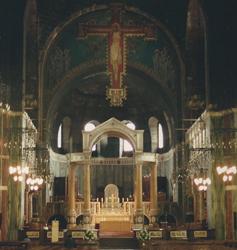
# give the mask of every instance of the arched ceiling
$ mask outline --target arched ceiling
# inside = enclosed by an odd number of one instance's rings
[[[46,130],[57,129],[64,117],[69,116],[76,133],[80,133],[86,122],[93,120],[103,122],[112,117],[122,120],[132,120],[138,129],[146,129],[145,134],[149,132],[148,121],[151,116],[155,116],[167,127],[164,113],[169,116],[169,120],[174,120],[181,109],[180,103],[182,92],[182,87],[184,75],[182,59],[176,41],[166,28],[156,20],[138,9],[119,5],[120,21],[120,27],[137,27],[135,32],[123,37],[120,44],[123,52],[123,70],[121,87],[125,87],[127,91],[127,96],[123,102],[121,107],[111,106],[106,94],[106,89],[112,86],[108,57],[110,53],[109,36],[97,30],[109,30],[114,17],[114,9],[114,5],[104,5],[100,6],[93,6],[87,9],[76,12],[67,20],[50,34],[43,50],[40,74],[40,82],[42,90],[42,106],[43,120],[46,120],[47,126]],[[148,28],[152,30],[152,39],[148,39],[144,30]],[[85,30],[81,30],[82,25],[87,25]],[[81,37],[81,32],[86,35]],[[50,132],[56,135],[55,131]]]
[[[106,87],[108,80],[105,72],[100,72],[80,78],[75,79],[61,88],[61,89],[50,107],[49,117],[53,118],[57,113],[62,118],[68,116],[72,118],[80,117],[80,120],[84,123],[90,120],[97,120],[102,122],[111,117],[114,116],[121,120],[133,117],[137,120],[140,116],[145,121],[151,116],[163,116],[163,112],[174,115],[176,107],[170,98],[167,90],[162,88],[154,79],[140,72],[140,76],[135,70],[130,70],[134,72],[129,72],[126,77],[127,93],[127,100],[125,100],[122,107],[111,107],[108,100],[106,100]]]

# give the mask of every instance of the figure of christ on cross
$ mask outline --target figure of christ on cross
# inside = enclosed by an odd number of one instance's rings
[[[126,73],[125,64],[126,66],[125,59],[126,56],[124,52],[126,36],[141,36],[147,39],[151,40],[155,40],[155,35],[153,29],[150,27],[122,26],[120,22],[120,16],[121,8],[116,8],[112,10],[112,21],[111,25],[107,26],[103,25],[94,25],[80,24],[78,38],[81,39],[85,38],[89,35],[108,35],[108,73],[109,71],[111,81],[110,86],[107,90],[107,99],[110,99],[111,106],[122,106],[123,102],[123,99],[126,99],[126,89],[122,83],[122,76]]]
[[[118,28],[118,30],[117,30],[112,31],[109,35],[110,35],[109,40],[109,68],[111,73],[112,83],[113,88],[120,88],[122,85],[120,79],[121,75],[124,71],[123,66],[123,43],[122,45],[123,42],[121,38],[121,33]]]

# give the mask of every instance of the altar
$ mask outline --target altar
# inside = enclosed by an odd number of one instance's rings
[[[121,207],[119,196],[119,192],[118,187],[114,184],[109,184],[105,187],[104,194],[105,200],[104,207],[109,209],[106,211],[109,211],[107,212],[114,210],[112,209],[117,208]]]
[[[102,221],[100,224],[100,233],[113,232],[127,232],[127,233],[131,232],[132,228],[132,223],[129,221]]]
[[[109,222],[116,221],[132,221],[131,216],[125,212],[123,208],[101,208],[101,209],[100,213],[95,215],[94,218],[95,225],[96,224],[100,224],[100,223],[105,221]]]
[[[95,214],[94,219],[95,224],[100,224],[102,228],[102,229],[106,230],[110,228],[114,230],[116,230],[116,226],[114,225],[126,225],[127,228],[130,227],[130,223],[132,220],[130,214],[128,214],[124,208],[124,200],[123,198],[120,202],[119,196],[119,192],[118,187],[114,184],[109,184],[105,187],[104,192],[104,197],[103,201],[101,205],[100,213]],[[119,226],[120,229],[123,226]]]

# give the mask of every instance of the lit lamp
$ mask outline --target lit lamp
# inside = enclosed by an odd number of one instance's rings
[[[233,174],[234,176],[237,172],[237,167],[235,166],[227,167],[229,166],[222,166],[224,167],[219,166],[215,169],[217,170],[217,174],[219,175],[223,175],[222,179],[223,179],[224,182],[231,182],[233,179]]]
[[[226,197],[226,239],[231,240],[233,239],[233,217],[232,198],[232,190],[235,189],[233,185],[227,185],[232,182],[233,178],[233,177],[237,172],[237,168],[235,165],[231,166],[224,165],[226,166],[222,166],[224,167],[218,166],[216,169],[218,175],[223,177],[222,178],[222,179],[225,185]]]
[[[211,179],[209,177],[205,178],[200,177],[198,178],[194,178],[194,183],[197,187],[198,191],[207,191],[207,187],[211,184]]]
[[[42,185],[44,181],[42,177],[28,177],[26,181],[26,183],[29,187],[30,191],[38,191],[41,186]]]
[[[25,175],[29,174],[29,167],[22,167],[18,165],[19,166],[9,166],[9,174],[13,176],[13,179],[16,183],[17,181],[22,182],[23,180]]]

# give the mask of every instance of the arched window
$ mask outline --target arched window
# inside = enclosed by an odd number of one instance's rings
[[[159,121],[156,117],[150,117],[149,121],[148,121],[151,137],[151,150],[152,152],[156,152],[157,149],[163,149],[164,147],[164,134],[163,127]]]
[[[58,148],[62,148],[62,124],[61,122],[58,129],[57,140],[57,146]]]
[[[129,141],[120,138],[120,157],[123,153],[124,152],[132,152],[133,150],[133,148]],[[126,121],[125,123],[127,127],[133,130],[135,130],[136,126],[135,128],[135,124],[130,121]]]
[[[65,150],[65,152],[69,152],[70,148],[70,137],[71,123],[71,119],[68,117],[64,117],[61,123],[59,124],[57,136],[57,148]]]
[[[89,121],[86,125],[85,123],[84,130],[88,132],[89,132],[95,129],[95,127],[96,127],[94,123],[90,122]],[[92,151],[96,151],[96,145],[97,144],[93,145],[92,150]]]
[[[89,122],[85,125],[84,130],[88,132],[89,132],[95,129],[96,126],[91,122]]]
[[[164,137],[162,125],[159,123],[158,126],[158,148],[162,149],[164,146]]]
[[[67,152],[70,152],[70,142],[71,126],[71,118],[70,118],[66,116],[66,117],[63,118],[62,127],[62,145],[63,149]]]

